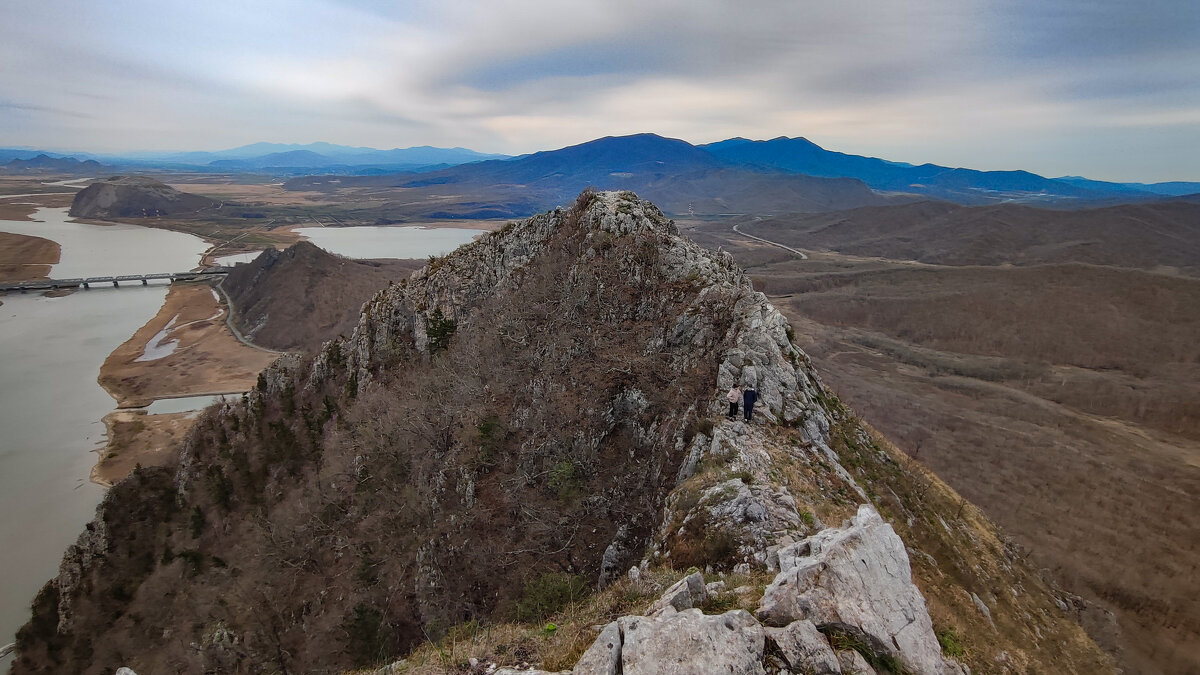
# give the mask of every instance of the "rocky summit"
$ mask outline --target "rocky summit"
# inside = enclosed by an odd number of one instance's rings
[[[365,304],[351,336],[327,342],[314,356],[286,356],[262,374],[254,391],[202,413],[171,467],[138,470],[114,488],[35,602],[33,619],[20,631],[14,672],[340,672],[344,671],[489,673],[511,668],[597,673],[1108,672],[1112,663],[1081,631],[1063,598],[979,512],[865,426],[822,385],[784,319],[726,254],[706,251],[682,237],[658,209],[628,192],[584,193],[571,205],[508,225],[392,284]],[[736,384],[759,392],[753,420],[726,419],[725,392]]]

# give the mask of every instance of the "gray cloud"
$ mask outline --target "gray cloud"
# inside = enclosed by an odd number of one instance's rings
[[[528,152],[612,134],[652,131],[701,143],[729,136],[804,135],[835,149],[905,160],[1125,179],[1200,178],[1200,167],[1190,154],[1200,126],[1200,4],[1185,0],[1142,2],[923,0],[908,3],[702,0],[661,2],[544,0],[394,3],[381,0],[233,1],[173,5],[141,0],[85,4],[54,0],[12,0],[0,9],[0,98],[26,107],[0,106],[0,143],[87,149],[223,147],[260,140],[337,142],[388,147],[419,144],[465,145],[491,151]]]

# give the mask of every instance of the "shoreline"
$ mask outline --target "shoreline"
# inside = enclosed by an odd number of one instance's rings
[[[111,353],[102,364],[96,381],[116,402],[116,409],[104,417],[106,443],[95,450],[99,455],[89,479],[107,487],[125,477],[138,464],[149,466],[167,462],[199,411],[150,414],[145,408],[157,400],[220,395],[239,396],[253,387],[260,372],[281,354],[243,343],[225,324],[231,314],[226,297],[208,282],[172,284],[158,313]]]

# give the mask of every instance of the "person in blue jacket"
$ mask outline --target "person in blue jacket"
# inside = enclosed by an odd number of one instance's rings
[[[754,405],[758,398],[757,392],[753,384],[747,384],[743,389],[743,409],[745,422],[751,422],[752,420]]]

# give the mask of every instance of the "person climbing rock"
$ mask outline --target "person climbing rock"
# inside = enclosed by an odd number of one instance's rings
[[[735,384],[728,392],[726,397],[729,404],[729,410],[726,418],[735,419],[738,413],[739,403],[742,398],[742,390]]]
[[[758,398],[757,392],[754,385],[748,383],[743,391],[743,409],[745,422],[752,422],[754,404]]]

